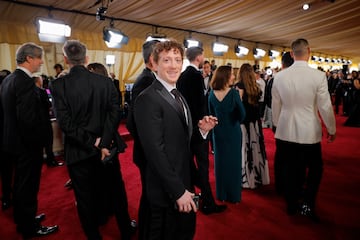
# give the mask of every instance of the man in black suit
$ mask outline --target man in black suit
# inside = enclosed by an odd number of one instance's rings
[[[185,98],[189,105],[194,125],[206,115],[207,115],[207,96],[204,91],[205,87],[204,83],[204,79],[198,67],[203,64],[204,60],[203,49],[199,47],[191,47],[186,50],[186,58],[190,61],[190,65],[186,69],[181,75],[177,83],[177,87],[181,93]],[[195,183],[201,190],[202,204],[200,210],[205,214],[218,213],[223,211],[226,209],[226,205],[220,205],[216,204],[212,193],[209,181],[209,160],[208,156],[209,152],[209,138],[204,139],[198,131],[195,128],[191,140],[191,146],[192,156],[196,158],[192,163],[192,172]]]
[[[117,131],[120,121],[120,113],[119,96],[111,79],[102,75],[90,72],[85,66],[87,60],[86,53],[86,47],[81,42],[74,40],[68,40],[63,47],[64,59],[69,66],[70,70],[69,74],[54,80],[51,84],[51,90],[57,119],[60,127],[65,135],[65,159],[74,190],[81,225],[88,239],[95,240],[101,239],[99,228],[102,206],[102,201],[104,184],[111,188],[113,198],[111,203],[114,208],[116,219],[121,232],[121,239],[130,239],[133,231],[129,215],[125,189],[120,170],[116,150],[121,151],[120,147],[122,143]],[[104,175],[104,166],[106,158],[111,158],[109,164],[113,164],[112,168],[106,170],[106,174],[111,175],[110,179]]]
[[[206,137],[207,133],[216,125],[217,119],[208,115],[193,126],[192,119],[191,113],[186,101],[176,89],[176,83],[181,72],[184,52],[182,45],[174,41],[165,41],[156,44],[153,51],[153,62],[157,79],[137,97],[134,107],[134,116],[137,132],[146,157],[146,196],[149,206],[144,222],[146,227],[143,239],[149,240],[156,239],[176,239],[186,240],[194,238],[197,207],[193,199],[195,196],[190,173],[190,164],[191,160],[190,141],[193,127],[199,131]]]
[[[141,146],[139,138],[137,134],[136,129],[133,113],[133,106],[135,102],[138,95],[145,89],[153,83],[156,78],[153,72],[153,66],[151,60],[151,55],[154,45],[160,41],[157,40],[152,40],[144,43],[142,47],[142,51],[145,67],[141,74],[137,78],[132,88],[132,102],[126,124],[127,128],[133,137],[134,141],[133,148],[133,160],[136,165],[139,169],[141,178],[142,188],[142,193],[140,201],[139,210],[139,219],[145,219],[140,215],[144,215],[148,208],[146,204],[147,204],[146,196],[145,192],[146,186],[145,170],[146,164],[144,152]],[[139,221],[139,238],[142,240],[144,232],[144,227],[145,227],[141,221]]]
[[[14,204],[14,219],[17,226],[17,231],[21,233],[25,238],[47,235],[57,231],[58,226],[50,226],[52,227],[41,226],[39,220],[36,219],[37,205],[37,195],[39,190],[42,162],[42,145],[43,133],[40,127],[49,119],[44,119],[41,113],[42,109],[42,105],[33,79],[32,74],[38,71],[43,63],[42,57],[43,53],[43,48],[32,43],[26,43],[19,47],[16,54],[17,69],[3,81],[1,89],[1,101],[4,115],[3,138],[3,149],[14,162],[15,169],[14,180],[14,190],[13,194]]]

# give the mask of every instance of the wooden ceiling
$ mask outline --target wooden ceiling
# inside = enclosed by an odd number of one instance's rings
[[[156,31],[153,26],[157,26],[157,31],[180,40],[192,33],[193,37],[209,43],[219,36],[219,40],[234,45],[240,40],[242,44],[250,47],[258,45],[266,49],[275,48],[281,50],[289,48],[291,41],[300,37],[308,39],[314,53],[326,57],[339,57],[360,63],[360,0],[309,0],[311,10],[303,11],[302,6],[305,0],[171,0],[82,0],[74,1],[52,0],[8,1],[0,0],[0,21],[7,21],[23,23],[33,22],[36,17],[47,17],[50,13],[54,18],[63,20],[74,29],[101,33],[103,27],[110,25],[110,18],[114,19],[115,27],[120,29],[131,38],[145,38],[148,33]],[[97,9],[102,6],[108,7],[105,21],[96,21],[95,16]]]

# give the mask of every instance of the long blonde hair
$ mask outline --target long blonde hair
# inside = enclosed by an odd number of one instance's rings
[[[241,66],[241,67],[238,73],[237,79],[244,84],[245,89],[246,93],[248,96],[248,100],[249,104],[254,105],[258,105],[259,96],[261,91],[259,87],[257,86],[255,73],[252,66],[250,64],[246,63]]]

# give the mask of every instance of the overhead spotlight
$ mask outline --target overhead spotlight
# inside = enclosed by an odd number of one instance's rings
[[[102,7],[104,6],[100,7],[97,9],[96,16],[96,20],[99,21],[104,21],[106,19],[105,15],[107,11],[108,8],[106,7]]]
[[[331,59],[330,58],[326,58],[325,61],[325,62],[330,63],[331,61]]]
[[[249,51],[249,49],[243,46],[237,44],[236,46],[235,44],[235,53],[238,57],[242,57],[247,55]]]
[[[308,3],[303,4],[303,7],[302,7],[304,11],[309,10],[310,6]]]
[[[352,64],[352,61],[350,60],[347,61],[348,64]]]
[[[325,58],[323,57],[319,57],[318,61],[321,62],[325,62]]]
[[[157,40],[162,42],[168,40],[166,35],[158,32],[158,30],[156,26],[153,26],[153,31],[152,33],[148,33],[147,36],[146,41],[145,39],[146,43],[148,41]]]
[[[40,41],[47,42],[63,43],[66,39],[66,37],[70,37],[71,33],[71,29],[69,25],[66,25],[63,21],[59,20],[41,18],[37,18],[36,22],[38,35],[40,40]]]
[[[127,44],[129,39],[128,36],[127,36],[119,30],[116,29],[111,27],[104,27],[103,32],[103,38],[106,44],[109,48],[122,48],[120,47],[124,44]]]
[[[185,39],[184,42],[184,46],[185,48],[196,47],[201,47],[202,43],[197,40],[193,39]]]
[[[338,63],[338,60],[334,58],[332,60],[333,63]]]
[[[277,58],[280,54],[280,52],[275,50],[270,50],[269,49],[268,54],[271,59],[273,59]]]
[[[266,51],[260,48],[253,48],[253,54],[256,59],[258,59],[264,57],[266,53]]]
[[[215,56],[223,56],[224,53],[228,51],[229,46],[218,42],[214,42],[213,45],[213,52]]]

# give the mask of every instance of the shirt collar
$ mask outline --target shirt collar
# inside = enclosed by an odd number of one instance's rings
[[[28,69],[21,66],[17,66],[17,69],[19,69],[23,71],[31,78],[33,77],[32,74]]]
[[[168,92],[171,92],[172,89],[176,88],[176,87],[175,83],[174,85],[167,83],[165,80],[161,79],[155,72],[155,75],[158,81],[166,88]]]

